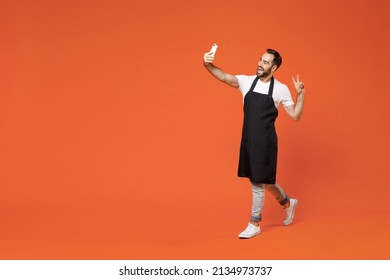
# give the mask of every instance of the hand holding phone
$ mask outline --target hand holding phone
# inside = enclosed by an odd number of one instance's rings
[[[217,44],[214,43],[212,46],[211,50],[209,51],[213,53],[210,55],[215,56],[215,54],[217,50],[218,47]]]

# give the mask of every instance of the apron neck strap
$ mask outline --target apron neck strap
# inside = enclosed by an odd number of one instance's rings
[[[268,95],[272,97],[274,84],[274,78],[272,75],[270,84],[269,88]]]
[[[260,77],[256,77],[251,86],[249,91],[252,92],[254,89],[256,85],[259,78]]]

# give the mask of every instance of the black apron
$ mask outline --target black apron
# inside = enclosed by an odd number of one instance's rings
[[[238,177],[247,177],[254,183],[275,184],[276,178],[277,156],[277,137],[274,124],[278,115],[278,111],[274,104],[273,95],[274,78],[272,76],[268,92],[268,95],[260,93],[253,92],[259,78],[256,77],[244,99],[244,118],[241,143],[240,152],[240,156],[238,172]]]

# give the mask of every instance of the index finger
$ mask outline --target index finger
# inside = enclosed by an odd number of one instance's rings
[[[294,85],[298,84],[297,83],[297,82],[294,77],[293,75],[292,78]]]
[[[294,77],[292,77],[293,79],[294,84],[296,84],[300,83],[299,76],[299,74],[297,74],[297,77],[295,81]]]

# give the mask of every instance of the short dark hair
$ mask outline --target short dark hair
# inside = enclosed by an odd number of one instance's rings
[[[266,52],[270,54],[274,55],[274,58],[272,63],[277,66],[278,69],[282,63],[282,59],[279,53],[275,50],[271,49],[267,49]]]

